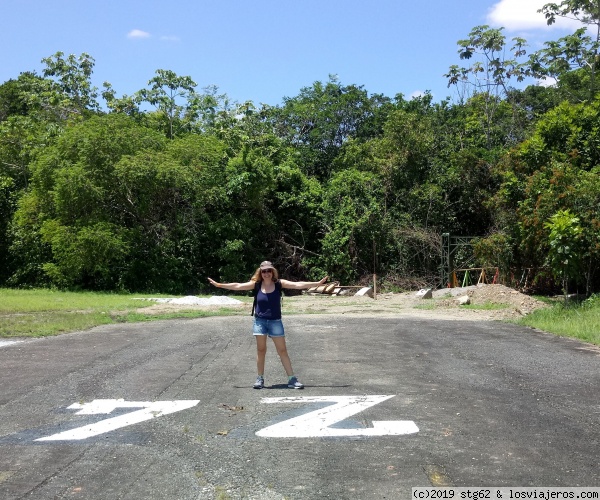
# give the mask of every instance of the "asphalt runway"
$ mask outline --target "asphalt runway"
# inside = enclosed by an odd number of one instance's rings
[[[0,345],[0,498],[5,499],[323,499],[410,499],[412,486],[571,486],[600,487],[600,348],[503,323],[347,316],[306,315],[284,317],[289,354],[305,390],[287,389],[285,374],[270,341],[263,390],[252,390],[255,374],[255,343],[250,331],[251,317],[219,317],[104,326],[89,331]]]

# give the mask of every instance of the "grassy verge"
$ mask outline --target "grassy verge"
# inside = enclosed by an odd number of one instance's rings
[[[460,307],[473,310],[501,310],[506,309],[510,307],[508,304],[488,302],[486,302],[479,304],[467,304]]]
[[[82,292],[62,292],[47,290],[24,290],[0,289],[0,338],[49,336],[72,331],[85,330],[97,325],[179,318],[195,318],[208,316],[249,314],[247,311],[224,306],[220,308],[208,309],[184,309],[176,311],[152,312],[145,313],[144,308],[152,306],[156,302],[139,300],[143,295]],[[596,296],[580,304],[553,303],[552,307],[538,310],[515,322],[521,325],[535,328],[558,335],[574,338],[600,346],[600,296]],[[470,308],[496,309],[506,307],[503,305],[488,303]],[[303,312],[316,314],[327,313],[327,305],[322,308]],[[293,312],[293,307],[284,301],[284,312]],[[250,303],[252,297],[238,296],[237,299]],[[429,305],[415,306],[419,309],[433,307]],[[152,294],[155,298],[166,297],[160,295]]]
[[[517,321],[518,324],[535,328],[561,336],[573,338],[598,345],[600,345],[600,296],[596,295],[581,303],[555,303],[551,307],[534,311],[533,313]]]
[[[235,314],[236,312],[226,307],[213,310],[192,310],[154,314],[145,314],[142,309],[152,306],[156,302],[141,300],[142,295],[83,292],[63,292],[48,290],[24,290],[0,289],[0,338],[21,337],[37,337],[54,335],[71,331],[84,330],[99,325],[126,322],[134,322],[187,317],[200,317],[212,315]],[[154,298],[166,297],[162,295],[151,294]]]

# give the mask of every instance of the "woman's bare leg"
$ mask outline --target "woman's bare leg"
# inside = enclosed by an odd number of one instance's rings
[[[288,377],[292,376],[293,372],[292,368],[291,361],[288,354],[286,344],[285,337],[271,337],[274,343],[278,354]],[[266,345],[265,350],[266,352]]]
[[[267,335],[255,335],[257,346],[257,371],[258,375],[264,375],[265,365],[265,361],[267,349]]]

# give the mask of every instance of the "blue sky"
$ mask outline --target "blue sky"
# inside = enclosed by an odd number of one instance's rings
[[[341,83],[361,85],[371,94],[379,93],[392,97],[401,92],[406,98],[429,89],[437,101],[455,93],[447,87],[443,75],[452,64],[459,64],[456,41],[465,38],[473,27],[483,24],[505,28],[506,37],[523,36],[530,42],[530,50],[539,49],[543,41],[555,39],[573,31],[574,25],[546,26],[543,16],[535,11],[550,0],[424,0],[418,1],[384,0],[253,0],[0,0],[0,82],[15,78],[23,71],[43,72],[42,59],[62,50],[65,54],[89,53],[96,61],[93,80],[96,87],[108,80],[119,95],[130,94],[145,87],[157,69],[171,70],[181,76],[190,76],[198,85],[198,90],[213,84],[234,100],[277,105],[316,81],[327,81],[330,74],[337,75]]]

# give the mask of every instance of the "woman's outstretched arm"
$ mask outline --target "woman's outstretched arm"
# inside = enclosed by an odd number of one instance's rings
[[[317,282],[297,281],[290,281],[282,279],[280,280],[282,288],[293,289],[306,289],[322,285],[327,281],[328,277],[327,276]]]
[[[234,291],[238,291],[253,290],[255,285],[255,281],[250,281],[243,283],[221,283],[217,282],[210,278],[208,278],[209,283],[216,287]]]

